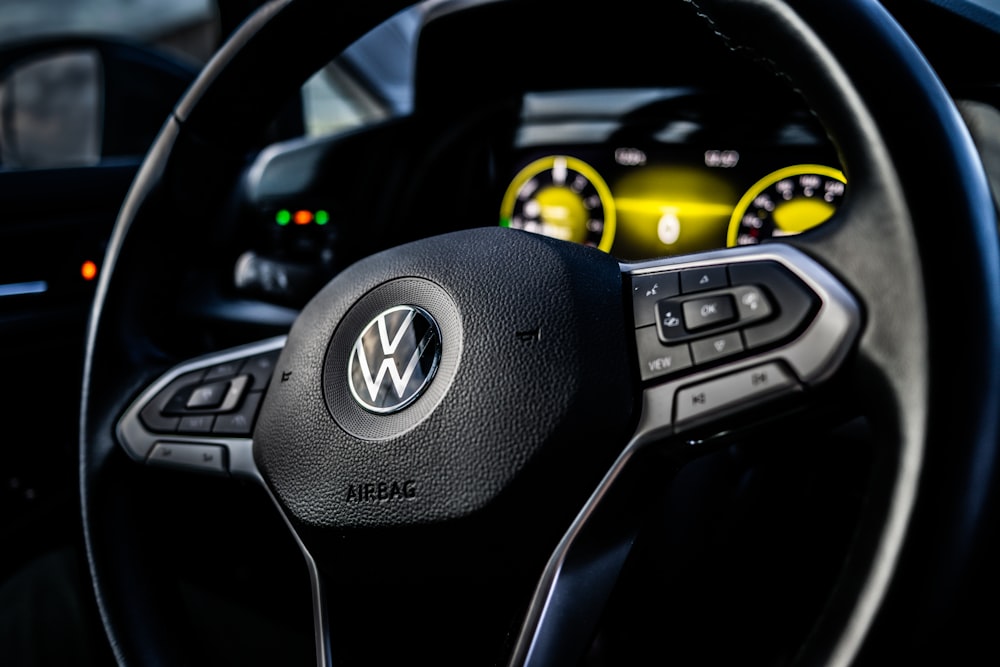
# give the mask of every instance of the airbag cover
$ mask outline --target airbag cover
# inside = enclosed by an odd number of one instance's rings
[[[570,479],[592,476],[621,447],[633,401],[631,367],[628,363],[620,268],[613,258],[597,250],[508,229],[486,228],[453,233],[401,246],[367,258],[339,274],[304,309],[291,330],[260,412],[254,435],[255,459],[265,478],[294,519],[315,527],[353,528],[438,523],[469,516],[503,498],[514,504],[559,499],[558,488],[573,489]],[[401,382],[416,349],[400,338],[392,369],[383,369],[385,348],[397,342],[398,328],[411,311],[429,315],[439,330],[439,339],[421,329],[418,339],[441,348],[433,375],[404,407],[380,414],[351,396],[349,366],[358,362],[356,342],[368,330],[368,381],[373,391],[382,369],[382,391],[410,394],[420,382]],[[388,316],[381,332],[369,326],[383,313],[398,306],[409,307]]]

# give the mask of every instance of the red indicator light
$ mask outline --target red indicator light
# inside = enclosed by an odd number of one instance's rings
[[[313,216],[312,212],[305,210],[298,210],[294,215],[294,220],[295,224],[300,225],[304,225],[308,224],[313,221]]]
[[[98,270],[97,266],[93,261],[87,260],[82,265],[81,270],[81,274],[84,279],[88,281],[93,280],[97,275]]]

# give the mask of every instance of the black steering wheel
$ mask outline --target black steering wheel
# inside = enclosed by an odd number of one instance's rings
[[[177,340],[164,340],[178,293],[195,294],[183,275],[164,280],[159,270],[200,263],[204,220],[222,219],[245,155],[289,94],[341,49],[406,3],[380,0],[342,8],[321,0],[275,0],[254,13],[221,49],[166,122],[124,204],[108,252],[89,328],[82,408],[81,489],[88,558],[106,631],[120,663],[197,662],[180,649],[174,621],[156,597],[156,570],[138,547],[142,510],[128,504],[144,465],[166,464],[240,479],[272,498],[308,565],[318,664],[392,663],[417,657],[443,664],[575,665],[593,649],[594,637],[645,516],[679,468],[742,438],[795,431],[805,435],[833,404],[869,423],[874,443],[870,478],[849,546],[824,602],[783,656],[796,664],[881,664],[925,657],[948,643],[929,630],[946,622],[967,585],[963,570],[981,536],[994,467],[1000,375],[1000,264],[995,213],[976,151],[945,88],[893,19],[873,0],[687,0],[676,5],[693,22],[707,22],[723,45],[788,79],[822,123],[839,151],[852,187],[836,217],[821,228],[784,242],[625,265],[599,251],[510,230],[486,227],[422,240],[379,253],[344,270],[309,302],[286,335],[224,349],[188,327]]]

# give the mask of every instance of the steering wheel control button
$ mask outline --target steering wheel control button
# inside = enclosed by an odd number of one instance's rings
[[[237,411],[226,414],[219,414],[216,419],[211,433],[218,434],[249,436],[252,433],[257,411],[262,397],[262,392],[252,392],[247,395],[243,404]]]
[[[753,349],[789,340],[805,326],[818,309],[819,300],[810,290],[787,270],[774,262],[751,262],[740,264],[734,264],[729,267],[730,275],[735,285],[759,285],[765,287],[773,296],[779,312],[778,316],[765,323],[747,327],[743,331],[747,347]]]
[[[739,333],[734,331],[704,339],[696,340],[691,343],[691,348],[695,363],[700,364],[708,363],[740,353],[744,348]]]
[[[245,389],[249,381],[249,376],[241,375],[230,381],[228,389],[222,403],[217,409],[218,412],[228,412],[236,408],[242,397]]]
[[[676,392],[675,425],[682,426],[687,422],[708,416],[717,417],[719,413],[742,408],[762,400],[795,390],[799,386],[794,377],[778,363],[770,363],[714,379],[695,385],[682,388]]]
[[[680,293],[678,272],[666,272],[668,273],[634,275],[632,279],[632,287],[634,323],[636,328],[652,325],[656,319],[655,305],[657,301],[676,295]]]
[[[210,414],[203,414],[199,415],[192,415],[181,417],[177,430],[180,433],[188,433],[195,434],[211,432],[215,417]]]
[[[731,290],[735,300],[740,324],[766,319],[772,315],[773,309],[767,296],[762,289],[755,286],[742,286]]]
[[[237,360],[216,365],[207,370],[204,379],[205,382],[216,380],[231,378],[239,372],[241,361]]]
[[[684,301],[682,308],[684,324],[686,329],[693,332],[734,322],[737,318],[737,313],[732,296],[723,294],[714,296]]]
[[[172,414],[183,410],[183,406],[189,395],[190,390],[203,380],[204,371],[188,372],[176,378],[160,391],[156,395],[140,412],[140,419],[145,427],[155,433],[168,433],[176,431],[180,418]]]
[[[261,390],[267,387],[273,374],[279,354],[277,351],[270,353],[254,356],[247,359],[240,370],[240,372],[251,377],[251,388],[254,390]]]
[[[165,415],[153,402],[146,406],[140,413],[140,418],[144,426],[153,432],[160,433],[170,433],[176,431],[180,418],[175,416]]]
[[[654,327],[646,327],[636,331],[636,340],[639,359],[641,380],[645,381],[663,377],[691,367],[693,362],[689,348],[686,344],[671,346],[665,346],[661,344]]]
[[[726,268],[722,266],[682,270],[680,274],[681,291],[685,294],[713,290],[726,287],[728,283],[727,281]]]
[[[217,408],[221,406],[230,388],[230,382],[226,381],[220,381],[199,386],[192,391],[185,405],[185,408],[192,409]]]
[[[678,297],[661,300],[655,306],[656,328],[662,343],[670,344],[688,340],[710,329],[731,329],[733,324],[763,319],[772,313],[770,303],[757,287],[745,287],[737,289],[727,289],[695,298]],[[740,305],[738,299],[746,299],[750,305]],[[744,311],[751,314],[745,317]]]
[[[186,388],[174,394],[168,402],[163,411],[168,414],[183,416],[193,414],[215,413],[232,411],[238,405],[249,382],[250,376],[242,375],[229,380],[225,380]]]
[[[166,415],[182,415],[191,411],[186,407],[192,393],[197,385],[192,385],[183,388],[175,392],[168,400],[162,411]]]
[[[161,441],[155,443],[147,458],[148,464],[185,468],[205,472],[225,474],[229,471],[226,461],[226,452],[224,446],[195,443],[182,443]]]
[[[442,347],[440,330],[434,318],[424,309],[412,306],[397,306],[384,311],[372,320],[359,335],[349,359],[346,378],[355,401],[368,411],[380,414],[390,414],[404,409],[416,400],[424,391],[432,380],[440,361]]]
[[[655,310],[656,314],[656,329],[660,339],[665,344],[683,339],[688,336],[683,319],[683,301],[672,299],[657,302]]]

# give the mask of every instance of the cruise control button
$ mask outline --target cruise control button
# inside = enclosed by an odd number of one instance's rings
[[[723,265],[714,267],[709,267],[685,270],[680,272],[681,291],[686,294],[696,292],[712,290],[727,286],[727,280],[726,269]]]
[[[208,369],[203,380],[209,381],[229,378],[236,375],[239,371],[242,360],[236,360],[220,364]]]
[[[695,341],[690,344],[695,363],[700,364],[706,363],[730,356],[742,352],[744,348],[738,332],[735,331]]]
[[[175,432],[179,422],[179,417],[163,415],[159,409],[153,404],[149,404],[141,411],[140,416],[141,420],[146,428],[153,432],[160,433],[170,433]]]
[[[646,327],[636,331],[636,338],[640,369],[640,376],[643,381],[665,376],[692,366],[692,360],[689,348],[686,344],[667,346],[663,345],[660,341],[654,327]]]
[[[255,390],[263,390],[269,383],[270,379],[273,374],[280,352],[276,350],[268,353],[251,357],[246,360],[240,372],[251,377],[251,389]]]
[[[219,407],[223,402],[230,387],[230,381],[221,381],[202,385],[194,389],[187,401],[185,407],[191,409],[214,408]]]
[[[226,452],[223,446],[215,445],[162,441],[156,443],[147,458],[147,463],[155,465],[174,466],[192,469],[204,472],[223,473],[228,472],[225,456]]]
[[[690,331],[695,331],[732,322],[737,319],[736,311],[732,296],[723,294],[711,297],[690,300],[683,303],[683,316],[685,327]]]
[[[186,405],[193,391],[197,385],[191,385],[177,391],[169,398],[162,410],[162,413],[168,415],[175,415],[187,412]]]
[[[214,415],[210,414],[202,414],[198,415],[192,415],[181,417],[177,430],[180,433],[190,433],[194,434],[203,433],[210,433],[213,425]]]
[[[798,385],[793,376],[777,363],[770,363],[678,390],[676,395],[675,424],[682,427],[685,422],[746,406],[757,401],[794,390]]]
[[[165,415],[164,412],[171,412],[168,407],[174,397],[179,395],[186,397],[189,390],[200,382],[203,376],[203,370],[184,374],[176,378],[160,391],[140,412],[140,418],[145,427],[154,432],[166,433],[175,431],[179,421],[178,417]]]
[[[229,382],[229,386],[224,399],[218,409],[219,412],[227,412],[233,410],[238,404],[243,395],[244,390],[249,381],[249,376],[245,375],[241,375]]]
[[[212,432],[216,434],[239,435],[248,435],[252,433],[255,416],[262,396],[262,392],[253,392],[248,394],[242,406],[234,413],[217,415]]]
[[[634,322],[636,328],[650,325],[654,323],[656,318],[655,305],[657,301],[679,294],[680,290],[677,271],[668,273],[637,275],[632,276]]]

